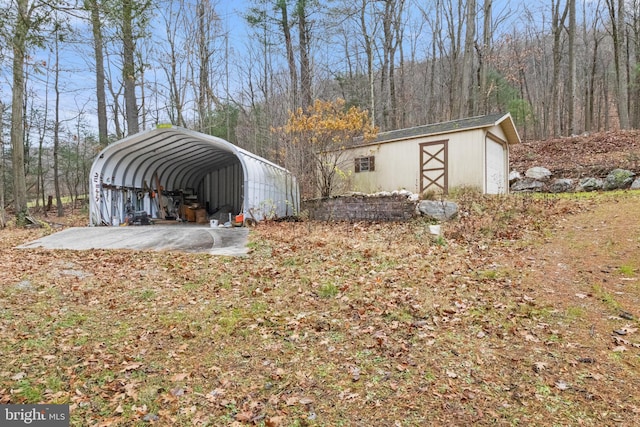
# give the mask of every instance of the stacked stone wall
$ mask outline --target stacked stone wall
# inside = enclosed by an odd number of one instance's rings
[[[355,195],[305,201],[302,205],[302,212],[306,211],[311,219],[325,221],[406,221],[416,215],[416,202],[404,194],[382,195]]]

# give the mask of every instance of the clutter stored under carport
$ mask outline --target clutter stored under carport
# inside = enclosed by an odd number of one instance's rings
[[[111,144],[101,151],[92,166],[91,173],[90,225],[113,225],[128,222],[133,211],[133,224],[145,223],[145,215],[151,222],[155,219],[205,223],[211,219],[218,219],[221,223],[234,222],[236,214],[254,220],[291,216],[299,211],[299,195],[297,181],[290,172],[277,165],[238,147],[222,139],[169,125],[162,126],[136,134]],[[128,200],[131,206],[127,208]]]

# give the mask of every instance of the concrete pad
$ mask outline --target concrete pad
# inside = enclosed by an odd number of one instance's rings
[[[208,253],[214,255],[242,256],[248,253],[247,245],[249,230],[245,228],[212,228],[208,225],[177,224],[175,225],[164,225],[105,227],[76,227],[70,228],[17,247],[22,249],[35,248],[83,250],[98,249],[119,249],[161,251],[177,251],[191,253]]]

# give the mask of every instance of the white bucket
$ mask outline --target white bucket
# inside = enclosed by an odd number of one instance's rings
[[[216,219],[212,219],[214,220],[210,220],[210,226],[211,228],[215,228],[218,227],[219,221]]]
[[[112,216],[112,226],[119,226],[120,224],[119,218],[114,216],[113,218]]]

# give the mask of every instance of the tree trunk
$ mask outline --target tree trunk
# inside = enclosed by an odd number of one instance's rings
[[[632,3],[633,11],[631,30],[633,33],[633,53],[636,62],[635,71],[633,74],[634,79],[631,85],[631,93],[630,100],[632,101],[630,107],[631,110],[630,115],[631,127],[636,129],[640,128],[640,1],[637,0]]]
[[[475,94],[472,84],[474,71],[473,66],[474,44],[476,36],[476,0],[468,0],[466,4],[466,29],[464,46],[461,82],[460,102],[459,106],[460,118],[467,116],[472,115],[473,111],[473,105]]]
[[[108,143],[108,125],[105,83],[104,56],[104,46],[102,34],[102,25],[100,11],[100,6],[97,0],[87,0],[86,7],[90,9],[91,22],[93,39],[93,43],[95,62],[96,92],[98,128],[99,141],[101,146],[106,146]]]
[[[3,120],[5,112],[5,104],[0,101],[0,229],[5,228],[6,224],[6,220],[5,201],[6,197],[5,192],[5,159],[4,134],[5,136],[4,127],[4,122]]]
[[[576,63],[575,50],[576,16],[576,0],[568,0],[569,10],[568,45],[569,77],[568,112],[569,130],[569,134],[573,135],[579,132],[577,127],[575,110],[576,106]]]
[[[568,12],[568,8],[569,4],[567,3],[564,10],[561,15],[560,8],[560,0],[553,0],[552,5],[552,34],[553,40],[552,55],[553,59],[552,80],[550,95],[551,95],[551,109],[550,116],[552,135],[558,135],[560,127],[559,96],[559,89],[560,65],[562,57],[562,50],[561,37],[565,20]]]
[[[610,0],[606,0],[611,21],[611,29],[614,51],[614,64],[616,84],[616,104],[618,108],[619,123],[620,129],[625,129],[629,128],[629,120],[626,77],[624,62],[624,48],[625,44],[624,39],[624,19],[625,13],[624,4],[624,0]]]
[[[281,17],[279,24],[282,31],[285,42],[286,53],[290,77],[291,91],[291,96],[292,100],[291,105],[291,110],[297,109],[300,105],[298,90],[298,78],[295,60],[294,51],[291,33],[291,25],[289,22],[286,0],[277,0],[277,7],[280,11]]]
[[[24,70],[26,55],[26,41],[30,25],[28,13],[28,0],[16,0],[17,10],[16,23],[12,40],[13,59],[12,102],[11,129],[10,133],[12,149],[13,181],[14,209],[18,215],[27,213],[27,195],[24,158],[24,107],[25,103]]]
[[[136,94],[136,73],[134,56],[135,48],[135,44],[133,32],[133,0],[123,0],[122,25],[123,59],[123,76],[124,88],[125,114],[127,126],[127,134],[131,135],[139,132],[138,108]]]
[[[372,125],[376,126],[375,90],[375,79],[373,65],[373,44],[371,36],[368,31],[369,27],[366,20],[366,8],[368,4],[367,0],[362,0],[360,12],[360,29],[362,33],[367,62],[367,73],[369,89],[369,106],[370,110],[369,113],[372,121]]]
[[[310,62],[310,44],[310,30],[306,14],[306,6],[307,0],[297,0],[297,12],[299,33],[300,71],[301,96],[302,108],[306,110],[308,108],[312,105],[312,80]]]
[[[57,212],[57,217],[64,217],[64,208],[61,196],[59,178],[59,153],[60,139],[59,135],[60,131],[60,100],[59,77],[60,72],[59,61],[59,56],[58,35],[56,30],[54,46],[56,58],[54,72],[55,109],[54,113],[55,117],[54,123],[53,148],[53,164],[54,184]]]
[[[599,37],[594,33],[594,42],[590,71],[588,76],[586,105],[585,106],[586,110],[585,115],[585,130],[589,131],[596,130],[593,126],[594,111],[595,91],[595,86],[597,66],[599,42]]]
[[[209,52],[207,36],[208,36],[206,16],[203,1],[198,1],[196,8],[196,20],[197,24],[196,41],[198,58],[198,89],[198,99],[197,99],[199,123],[198,130],[202,132],[207,132],[207,119],[210,112],[210,104],[208,96],[210,84],[209,83]]]
[[[488,105],[488,61],[491,49],[492,33],[492,0],[485,0],[483,8],[484,15],[483,24],[483,44],[478,54],[479,58],[479,104],[480,102],[479,111],[483,114],[487,114],[489,110]]]

